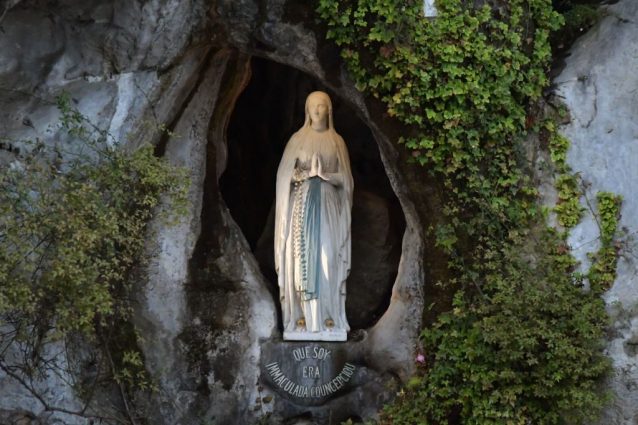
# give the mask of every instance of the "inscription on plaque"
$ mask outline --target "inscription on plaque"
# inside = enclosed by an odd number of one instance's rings
[[[264,367],[272,383],[282,391],[291,396],[303,399],[323,399],[337,392],[345,386],[353,376],[356,368],[352,363],[345,362],[339,371],[335,371],[335,362],[331,349],[315,345],[307,345],[294,348],[287,353],[287,358],[267,363]]]

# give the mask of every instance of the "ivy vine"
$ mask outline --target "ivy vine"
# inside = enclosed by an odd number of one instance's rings
[[[599,192],[596,197],[597,203],[598,217],[597,217],[600,230],[600,247],[598,251],[590,255],[592,263],[588,272],[587,277],[593,291],[597,293],[601,293],[610,288],[616,277],[616,269],[619,247],[616,242],[615,238],[618,228],[618,223],[620,215],[620,209],[622,202],[622,197],[610,192]]]
[[[599,291],[584,291],[583,275],[574,272],[577,265],[565,241],[565,234],[545,226],[536,188],[527,170],[521,143],[529,132],[550,131],[550,154],[556,167],[559,203],[554,210],[565,230],[575,226],[582,216],[577,182],[565,164],[568,141],[557,134],[551,123],[538,117],[536,105],[548,83],[547,72],[551,57],[550,34],[562,25],[562,16],[553,10],[551,0],[520,0],[479,2],[456,0],[437,0],[437,18],[423,17],[423,1],[375,0],[318,0],[317,13],[327,28],[327,37],[340,47],[341,55],[358,89],[384,102],[388,113],[404,126],[404,136],[397,141],[413,152],[411,156],[446,188],[441,224],[433,232],[437,245],[449,254],[452,282],[462,289],[456,293],[452,310],[439,316],[437,322],[423,331],[426,367],[382,414],[382,422],[396,424],[546,424],[581,423],[596,416],[606,400],[598,386],[611,368],[601,349],[607,318]],[[602,272],[589,275],[608,282],[611,262],[604,255],[595,258]]]

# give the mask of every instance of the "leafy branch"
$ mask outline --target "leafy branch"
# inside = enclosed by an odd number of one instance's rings
[[[184,170],[174,168],[154,155],[152,146],[144,146],[129,154],[105,131],[98,128],[73,106],[69,95],[62,95],[57,100],[60,117],[59,129],[65,137],[63,142],[47,145],[39,141],[26,143],[28,149],[8,167],[0,171],[0,282],[0,327],[3,333],[0,342],[0,362],[8,374],[32,392],[36,390],[27,380],[50,373],[69,377],[69,369],[62,370],[43,354],[57,343],[80,336],[93,342],[99,348],[96,362],[103,370],[98,371],[92,385],[117,382],[131,423],[135,422],[124,393],[152,388],[137,347],[137,336],[129,322],[130,308],[129,301],[134,285],[130,279],[131,271],[142,262],[148,221],[153,218],[162,199],[170,199],[172,210],[163,213],[166,218],[184,213],[187,205],[186,196],[187,178]],[[121,341],[116,346],[129,356],[111,353],[115,337]],[[75,388],[91,399],[94,389]],[[37,398],[50,410],[43,397]],[[119,376],[130,376],[125,381]]]

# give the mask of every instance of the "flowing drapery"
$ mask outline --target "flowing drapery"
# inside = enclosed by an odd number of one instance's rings
[[[336,330],[348,331],[349,327],[345,313],[345,284],[350,268],[350,230],[353,183],[347,149],[343,139],[333,130],[331,110],[328,116],[328,129],[320,132],[311,128],[306,106],[306,121],[301,129],[292,136],[285,149],[277,174],[275,236],[275,265],[278,275],[284,331],[317,332]],[[318,177],[308,178],[313,156],[318,157],[324,171],[331,181],[325,181]]]

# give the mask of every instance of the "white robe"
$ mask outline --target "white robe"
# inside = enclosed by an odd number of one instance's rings
[[[346,280],[350,270],[350,231],[353,183],[348,155],[344,140],[331,128],[319,133],[305,124],[288,142],[277,173],[275,236],[275,264],[278,275],[284,332],[321,332],[348,331],[349,327],[345,313]],[[294,246],[295,241],[293,215],[300,202],[305,202],[304,196],[298,196],[297,191],[307,192],[310,180],[298,177],[299,170],[305,171],[305,177],[310,169],[311,159],[316,154],[320,158],[323,174],[338,184],[321,180],[320,231],[314,236],[319,238],[319,268],[316,272],[316,295],[308,300],[300,286],[301,274],[298,251]],[[313,263],[306,266],[313,267]]]

